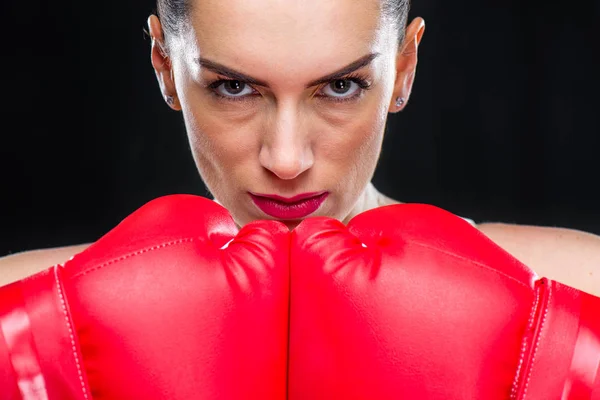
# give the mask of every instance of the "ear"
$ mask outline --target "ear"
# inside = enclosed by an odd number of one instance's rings
[[[151,49],[151,62],[155,72],[163,98],[172,109],[177,110],[181,110],[181,106],[178,98],[173,75],[172,64],[165,45],[163,30],[160,21],[156,15],[151,15],[148,20],[148,26],[150,35],[152,40]]]
[[[413,20],[407,28],[404,43],[399,48],[396,60],[396,76],[393,95],[389,107],[389,112],[394,113],[402,110],[406,105],[410,96],[415,76],[418,57],[418,47],[421,41],[425,28],[425,23],[423,19],[419,17]]]

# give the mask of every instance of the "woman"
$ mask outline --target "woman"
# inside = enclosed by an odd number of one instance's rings
[[[407,22],[408,0],[315,0],[302,2],[257,0],[250,2],[239,0],[200,1],[158,0],[159,17],[151,15],[148,26],[152,40],[151,59],[162,94],[169,107],[182,112],[196,165],[205,183],[217,201],[227,208],[240,226],[257,219],[279,219],[292,229],[304,218],[311,216],[330,216],[346,222],[361,211],[398,202],[382,194],[370,183],[380,154],[387,114],[404,110],[410,97],[416,70],[418,49],[426,26],[421,18]],[[600,237],[572,230],[482,223],[478,228],[539,274],[600,296]],[[20,254],[3,259],[1,284],[18,279],[66,259],[83,249],[84,245]]]

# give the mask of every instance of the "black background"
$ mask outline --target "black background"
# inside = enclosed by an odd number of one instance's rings
[[[479,221],[495,221],[570,227],[600,234],[600,195],[598,187],[600,127],[600,1],[582,0],[567,2],[472,0],[415,0],[410,16],[423,16],[427,24],[414,91],[406,111],[390,117],[382,158],[374,181],[387,194],[401,201],[431,203]],[[132,211],[153,198],[170,193],[207,194],[192,162],[181,116],[169,110],[161,98],[149,60],[149,41],[143,33],[147,16],[154,10],[154,2],[64,0],[59,2],[3,0],[2,9],[2,117],[0,151],[0,255],[37,248],[94,241]]]

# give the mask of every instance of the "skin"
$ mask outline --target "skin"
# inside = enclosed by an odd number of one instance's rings
[[[404,41],[399,44],[397,27],[381,17],[379,0],[309,0],[301,2],[262,0],[203,0],[195,3],[184,29],[176,36],[165,36],[158,17],[150,16],[148,24],[152,38],[151,59],[162,95],[172,109],[182,112],[196,165],[204,181],[216,200],[226,207],[240,227],[256,219],[271,219],[252,203],[248,193],[276,194],[287,197],[306,192],[330,192],[326,202],[314,215],[329,216],[346,222],[357,214],[372,208],[399,202],[383,195],[370,183],[379,157],[387,115],[403,110],[409,100],[416,72],[418,50],[425,28],[424,20],[417,18],[407,26]],[[600,237],[567,229],[480,223],[478,228],[511,254],[543,276],[600,296]],[[4,277],[0,272],[0,286],[64,260],[83,249],[84,245],[15,255],[0,261],[12,271]],[[370,54],[378,54],[371,62],[354,72],[369,83],[369,90],[363,90],[341,77],[348,85],[347,102],[334,101],[341,94],[331,90],[341,81],[314,82]],[[261,82],[240,87],[237,93],[234,86],[212,85],[216,80],[232,78],[215,71],[215,63]],[[225,99],[214,92],[228,96],[240,96],[239,100]],[[300,222],[284,221],[291,230]],[[399,107],[395,102],[399,97],[405,100]]]
[[[152,61],[163,95],[172,99],[171,108],[182,111],[195,161],[202,178],[215,199],[227,208],[240,227],[255,219],[273,219],[255,206],[248,193],[276,194],[287,198],[302,193],[329,191],[328,199],[313,216],[328,216],[345,221],[360,212],[380,204],[384,199],[370,183],[381,149],[387,114],[402,109],[394,104],[398,95],[408,100],[414,79],[418,46],[424,30],[424,21],[419,17],[408,26],[407,39],[399,49],[397,27],[381,19],[379,0],[351,1],[272,2],[268,1],[215,0],[198,2],[189,17],[189,26],[179,35],[165,38],[158,18],[152,16],[149,21],[150,34],[153,38]],[[208,86],[220,79],[231,79],[199,64],[200,58],[222,65],[262,82],[251,86],[245,83],[240,97],[234,98],[229,87],[222,86],[217,90],[229,98],[217,97]],[[378,54],[368,65],[353,72],[371,84],[369,90],[363,90],[355,83],[342,79],[317,84],[311,84],[370,54]],[[341,82],[349,84],[347,92],[340,95],[330,87]],[[284,221],[292,230],[300,221]]]

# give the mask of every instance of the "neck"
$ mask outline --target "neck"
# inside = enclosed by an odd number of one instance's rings
[[[344,220],[343,223],[347,224],[352,218],[361,213],[369,210],[375,208],[387,205],[396,204],[401,203],[384,195],[376,189],[372,183],[370,182],[365,189],[363,193],[350,213]]]

